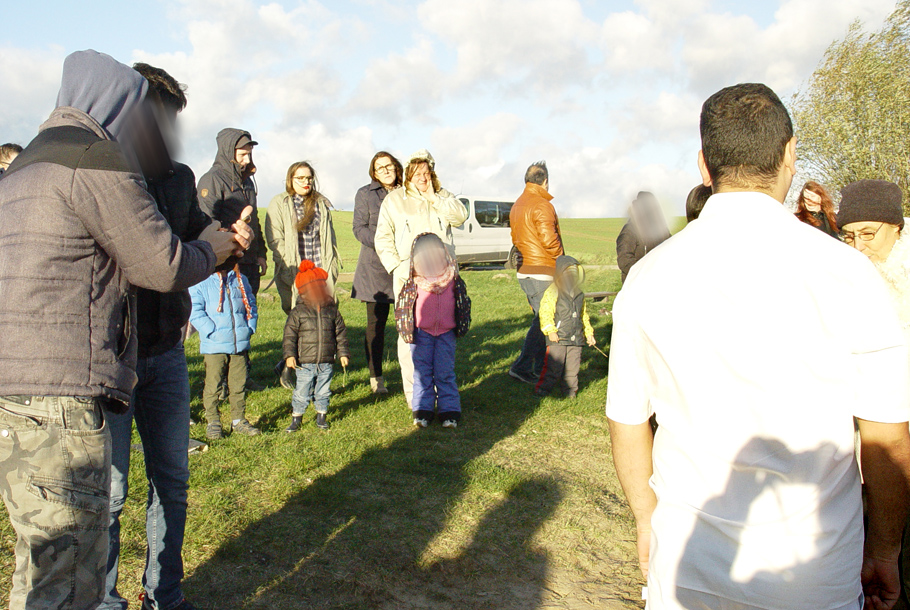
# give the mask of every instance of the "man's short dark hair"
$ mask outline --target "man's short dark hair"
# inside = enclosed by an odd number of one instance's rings
[[[532,164],[527,170],[525,176],[525,182],[541,185],[548,180],[548,171],[546,161],[542,160]]]
[[[14,154],[20,154],[23,150],[22,146],[14,143],[6,143],[1,145],[0,146],[0,160],[3,160]]]
[[[174,108],[179,112],[187,106],[186,85],[180,83],[164,70],[145,63],[134,63],[133,68],[143,76],[149,83],[150,89],[163,105]]]
[[[783,160],[787,144],[793,138],[793,125],[788,112],[778,96],[764,84],[746,83],[725,88],[711,96],[703,105],[700,120],[700,129],[704,159],[716,191],[718,185],[748,188],[767,185],[775,180]]]

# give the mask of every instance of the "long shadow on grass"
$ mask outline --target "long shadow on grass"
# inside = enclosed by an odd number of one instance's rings
[[[525,324],[521,320],[477,325],[458,347],[458,367],[465,413],[463,424],[456,431],[435,426],[424,430],[410,430],[386,446],[372,448],[334,474],[321,477],[289,499],[280,510],[259,520],[223,544],[185,583],[189,595],[206,606],[225,608],[533,608],[540,599],[547,575],[547,557],[532,549],[532,538],[561,500],[557,480],[521,477],[482,458],[497,442],[514,434],[534,412],[538,402],[531,399],[530,388],[489,367],[515,348],[504,338]],[[425,554],[430,545],[438,555],[452,558],[435,562]],[[477,501],[492,505],[477,508]]]

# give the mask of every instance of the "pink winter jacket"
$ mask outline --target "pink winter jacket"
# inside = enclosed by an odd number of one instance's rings
[[[437,294],[418,288],[418,293],[415,310],[416,327],[434,336],[439,336],[455,328],[455,306],[454,281],[451,281],[443,292]]]

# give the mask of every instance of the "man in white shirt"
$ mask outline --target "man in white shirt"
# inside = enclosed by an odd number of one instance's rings
[[[650,608],[859,609],[865,592],[867,607],[891,608],[899,595],[897,563],[910,477],[910,366],[899,323],[880,277],[862,255],[797,220],[782,206],[795,172],[795,140],[789,115],[777,96],[764,85],[748,84],[726,88],[705,101],[701,116],[702,149],[697,160],[705,184],[715,191],[699,218],[635,265],[615,303],[607,404],[614,463],[637,523],[640,565],[648,579]],[[861,432],[868,521],[865,546],[859,470],[854,453],[854,416]],[[660,426],[653,437],[648,419],[655,412]]]

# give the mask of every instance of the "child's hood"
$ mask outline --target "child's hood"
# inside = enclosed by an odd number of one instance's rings
[[[570,267],[575,266],[578,270],[578,279],[577,286],[581,287],[584,282],[585,274],[584,267],[573,257],[566,255],[559,255],[556,260],[556,277],[562,277]]]

